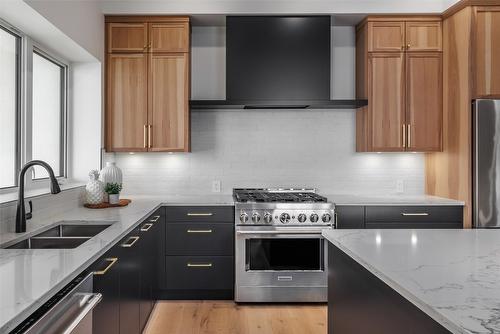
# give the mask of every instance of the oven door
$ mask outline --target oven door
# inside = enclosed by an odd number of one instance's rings
[[[236,229],[236,286],[272,286],[281,287],[285,286],[318,287],[324,287],[327,283],[327,254],[326,241],[322,238],[320,230],[303,230],[291,228],[276,230],[260,230],[254,228]]]

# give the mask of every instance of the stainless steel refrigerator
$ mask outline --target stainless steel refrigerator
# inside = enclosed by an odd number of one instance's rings
[[[477,228],[500,228],[500,100],[481,99],[473,101],[473,212],[473,226]]]

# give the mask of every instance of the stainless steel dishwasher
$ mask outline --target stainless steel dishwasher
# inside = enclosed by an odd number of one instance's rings
[[[92,334],[92,312],[95,307],[102,299],[102,295],[98,293],[93,293],[93,274],[89,274],[84,276],[79,276],[66,286],[10,333],[21,334]]]

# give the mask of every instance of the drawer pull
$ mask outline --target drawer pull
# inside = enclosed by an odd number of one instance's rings
[[[402,216],[429,216],[429,214],[427,213],[401,213]]]
[[[104,269],[96,271],[93,272],[94,275],[105,275],[109,270],[118,260],[118,258],[107,258],[104,260],[109,262],[107,266]]]
[[[202,230],[195,230],[189,229],[188,228],[187,233],[212,233],[213,231],[212,229]]]
[[[187,263],[187,267],[194,268],[198,267],[200,268],[204,267],[202,268],[208,268],[212,267],[212,263]]]
[[[133,236],[129,238],[125,243],[121,244],[121,247],[128,248],[132,247],[140,238],[139,236]]]
[[[149,229],[154,225],[151,223],[147,223],[145,224],[141,227],[140,231],[145,232],[149,231]]]
[[[293,277],[291,276],[279,276],[277,277],[278,281],[292,281],[293,279]]]
[[[213,216],[213,213],[187,213],[187,216],[197,216],[202,217],[209,216]]]
[[[157,222],[159,220],[160,216],[158,215],[152,217],[154,218],[149,220],[151,222]]]

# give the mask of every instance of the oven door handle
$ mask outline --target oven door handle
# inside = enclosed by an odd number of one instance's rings
[[[306,234],[317,235],[321,235],[321,231],[314,231],[298,230],[294,230],[289,229],[285,230],[275,231],[277,230],[269,231],[236,231],[236,234],[249,235],[273,234]]]

